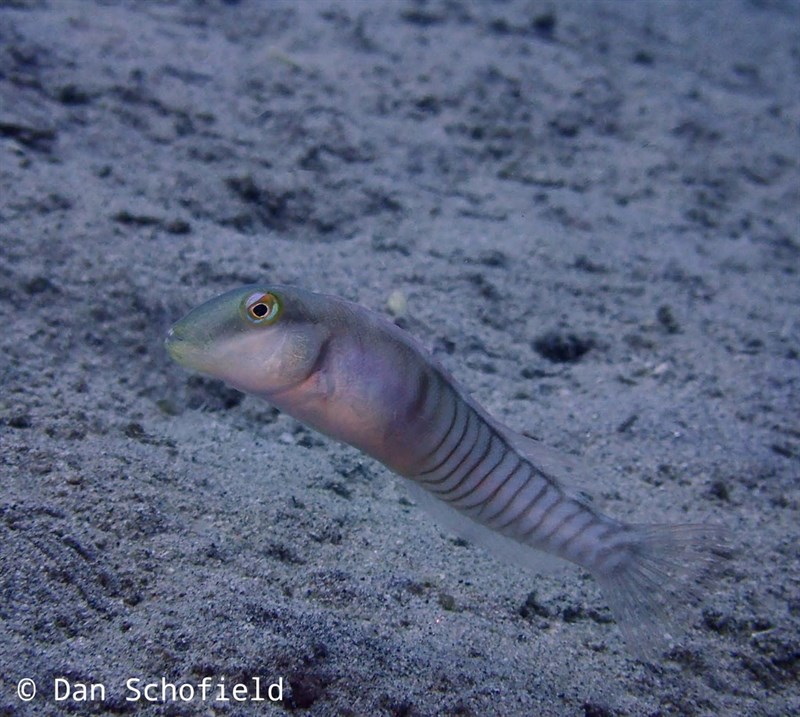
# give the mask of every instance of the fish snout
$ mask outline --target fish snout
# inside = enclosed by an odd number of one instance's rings
[[[186,342],[182,336],[179,328],[176,324],[169,329],[164,340],[164,345],[167,352],[173,360],[180,363],[186,346]]]

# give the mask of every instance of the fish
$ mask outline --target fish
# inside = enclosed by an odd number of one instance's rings
[[[602,513],[588,492],[571,485],[576,463],[528,436],[514,431],[490,415],[416,338],[375,311],[335,296],[280,284],[252,284],[226,292],[197,306],[170,328],[164,342],[170,357],[183,367],[216,378],[245,393],[255,395],[321,433],[359,449],[405,479],[415,499],[456,533],[519,565],[539,571],[552,559],[578,564],[596,579],[631,652],[643,660],[653,659],[675,639],[674,608],[701,597],[700,584],[729,552],[728,531],[707,521],[699,524],[633,524]]]

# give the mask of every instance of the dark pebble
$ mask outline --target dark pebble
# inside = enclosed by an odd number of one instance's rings
[[[531,591],[528,595],[524,604],[519,609],[519,613],[521,617],[526,618],[533,616],[544,617],[550,617],[550,612],[547,607],[539,603],[535,591]]]
[[[550,11],[539,15],[533,19],[532,26],[536,33],[543,37],[550,39],[553,35],[556,27],[557,21],[556,15]]]
[[[32,428],[32,421],[29,414],[20,413],[13,416],[8,419],[8,425],[13,428],[22,429]]]
[[[455,599],[452,595],[445,593],[440,593],[438,599],[440,605],[443,609],[447,611],[451,611],[455,610],[456,603]]]
[[[677,334],[680,330],[680,326],[674,316],[671,308],[667,305],[661,305],[657,311],[657,319],[660,325],[670,334]]]
[[[58,291],[57,287],[46,277],[42,276],[37,276],[26,282],[24,286],[26,292],[32,295],[47,293],[57,293]]]
[[[709,492],[712,496],[723,501],[728,501],[730,498],[729,491],[726,484],[721,480],[716,480],[711,484]]]
[[[164,227],[167,232],[171,234],[180,235],[190,234],[191,230],[191,226],[187,221],[180,219],[175,219],[167,222]]]
[[[590,338],[580,337],[571,333],[564,334],[552,331],[544,334],[536,338],[533,343],[533,348],[542,356],[553,362],[565,363],[570,362],[575,362],[588,352],[594,345],[594,341]]]
[[[326,681],[323,677],[317,674],[306,672],[295,672],[289,676],[288,681],[291,687],[291,694],[286,702],[285,706],[291,709],[306,709],[310,707],[321,698],[325,691]]]

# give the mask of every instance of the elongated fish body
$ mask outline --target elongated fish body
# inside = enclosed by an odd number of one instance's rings
[[[690,576],[709,565],[724,547],[724,535],[711,526],[641,526],[622,523],[600,513],[585,496],[567,489],[561,479],[569,470],[536,442],[515,433],[495,420],[463,390],[453,377],[408,334],[362,306],[331,296],[282,285],[253,285],[230,291],[194,309],[170,329],[165,345],[173,358],[184,366],[222,379],[234,387],[259,396],[322,433],[355,446],[440,501],[451,527],[507,557],[536,566],[535,551],[542,551],[585,567],[597,578],[632,650],[640,656],[652,655],[665,641],[664,621],[670,601],[681,600],[691,588]],[[465,516],[459,525],[453,511]],[[418,489],[415,494],[434,507]]]

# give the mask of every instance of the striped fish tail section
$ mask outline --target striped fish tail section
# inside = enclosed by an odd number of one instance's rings
[[[479,518],[486,525],[514,539],[531,547],[585,566],[590,561],[598,547],[598,538],[612,530],[608,519],[598,514],[589,506],[565,493],[560,485],[525,461],[521,459],[518,468],[499,488],[495,496],[485,504]]]
[[[518,480],[522,462],[506,441],[478,412],[451,389],[447,398],[443,402],[440,418],[440,425],[448,425],[447,430],[437,435],[434,445],[420,464],[421,468],[414,476],[414,480],[442,501],[474,518],[489,503],[507,497],[510,486]]]
[[[614,522],[598,514],[584,503],[567,495],[560,485],[518,453],[503,436],[437,374],[433,373],[416,381],[415,411],[427,422],[430,446],[418,464],[420,468],[413,477],[416,482],[439,499],[487,527],[517,541],[581,564],[592,563],[601,547],[601,540],[613,530]]]

